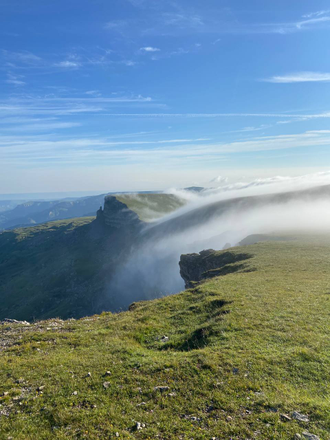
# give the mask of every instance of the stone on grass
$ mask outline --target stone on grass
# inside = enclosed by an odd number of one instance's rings
[[[154,389],[154,391],[160,391],[161,393],[169,390],[169,387],[167,386],[156,386]]]
[[[303,432],[302,435],[304,438],[304,439],[309,440],[319,440],[321,439],[317,436],[308,432]]]
[[[306,415],[302,414],[297,411],[294,411],[292,414],[292,418],[300,422],[309,422],[309,417]]]
[[[103,386],[105,389],[109,388],[110,384],[110,382],[105,382],[104,381]]]
[[[286,414],[280,414],[280,417],[282,421],[286,422],[291,421],[291,417]]]

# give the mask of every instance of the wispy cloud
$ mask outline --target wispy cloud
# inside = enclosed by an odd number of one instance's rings
[[[107,138],[80,138],[56,139],[52,137],[6,136],[0,136],[0,157],[1,163],[19,163],[32,164],[63,163],[96,165],[110,163],[133,164],[156,164],[162,163],[182,165],[182,161],[196,164],[220,161],[230,160],[231,155],[239,153],[249,153],[296,149],[310,147],[328,147],[330,143],[330,135],[329,130],[321,130],[317,131],[310,131],[298,134],[261,137],[256,137],[252,139],[228,143],[208,141],[201,139],[178,139],[147,141],[130,141],[124,140],[113,141]]]
[[[297,30],[298,29],[302,29],[305,27],[311,26],[317,24],[328,22],[330,21],[330,16],[321,16],[323,17],[319,17],[307,19],[296,23]]]
[[[16,86],[23,86],[26,84],[23,80],[22,82],[22,78],[25,78],[21,75],[15,75],[9,72],[8,74],[7,72],[7,78],[6,83],[9,84]]]
[[[322,10],[318,11],[306,14],[303,15],[303,18],[307,18],[318,17],[328,14],[330,14],[330,10]]]
[[[42,121],[44,122],[19,125],[15,125],[11,127],[6,127],[3,131],[26,132],[47,132],[60,129],[67,129],[81,126],[81,123],[71,122],[50,122]]]
[[[82,65],[79,62],[75,61],[65,60],[55,64],[56,67],[66,68],[70,68],[70,69],[74,68],[78,68]]]
[[[330,73],[308,72],[296,72],[298,73],[285,74],[287,75],[274,76],[270,78],[264,80],[265,82],[278,83],[291,83],[314,82],[330,82]]]
[[[163,13],[163,22],[165,26],[174,26],[182,29],[187,28],[199,29],[205,25],[204,20],[201,16],[197,14],[177,13]]]
[[[106,113],[105,116],[122,117],[152,118],[216,118],[239,117],[245,117],[268,118],[286,118],[290,119],[293,118],[316,119],[330,118],[330,111],[326,112],[314,114],[302,114],[280,113]]]
[[[1,50],[1,53],[4,58],[9,62],[14,63],[21,63],[27,65],[33,65],[38,64],[42,62],[42,58],[36,55],[31,52],[27,51],[12,52],[7,50]]]
[[[100,97],[103,95],[97,90],[88,90],[90,91],[86,91],[85,94],[91,96],[96,97]]]
[[[147,52],[159,52],[160,50],[160,49],[155,47],[149,46],[145,47],[141,47],[140,50],[140,51]]]
[[[151,97],[145,96],[138,94],[125,95],[121,93],[115,94],[109,97],[103,96],[97,91],[87,91],[84,96],[59,96],[55,94],[39,95],[28,95],[21,93],[8,99],[4,99],[0,100],[0,117],[7,118],[24,117],[35,118],[64,117],[82,114],[107,114],[111,109],[118,108],[123,109],[146,107],[157,107],[161,104],[153,101]],[[12,81],[21,81],[18,79],[12,79]]]

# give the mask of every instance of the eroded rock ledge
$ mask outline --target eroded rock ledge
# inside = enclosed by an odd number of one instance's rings
[[[110,227],[119,229],[128,226],[138,226],[142,224],[138,216],[135,212],[130,209],[123,203],[117,200],[116,196],[106,196],[104,203],[104,209],[100,208],[97,212],[97,220],[104,223],[105,225]]]
[[[238,253],[229,251],[221,252],[211,249],[202,251],[198,254],[196,253],[191,254],[181,255],[179,264],[180,268],[180,274],[185,282],[185,288],[191,288],[198,282],[209,278],[239,271],[246,268],[246,264],[236,264],[242,261],[252,258],[252,255],[247,253]]]

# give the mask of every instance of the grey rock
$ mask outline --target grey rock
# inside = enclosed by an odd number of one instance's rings
[[[75,391],[71,394],[75,396],[79,394],[77,393],[79,392]]]
[[[300,413],[296,411],[295,410],[292,414],[292,418],[300,422],[307,422],[305,423],[309,422],[309,417],[306,415]]]
[[[287,422],[292,420],[291,417],[285,414],[280,414],[280,417],[282,421]]]
[[[105,389],[109,388],[110,384],[110,382],[105,382],[104,381],[103,386]]]
[[[154,391],[160,391],[161,393],[169,390],[169,387],[167,386],[156,386],[154,389]]]
[[[302,435],[306,440],[319,440],[321,439],[317,436],[308,432],[303,432]]]
[[[195,253],[191,254],[181,255],[179,264],[180,268],[180,274],[185,282],[185,288],[192,288],[196,283],[206,279],[225,274],[230,272],[232,263],[240,262],[251,257],[247,254],[238,254],[228,251],[223,252],[219,254],[212,249],[202,251],[198,254]]]
[[[21,325],[30,326],[30,323],[26,321],[19,321],[14,319],[6,318],[3,321],[3,322],[8,323],[20,324]]]

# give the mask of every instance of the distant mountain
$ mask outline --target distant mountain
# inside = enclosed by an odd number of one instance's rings
[[[183,189],[186,191],[194,192],[199,193],[205,191],[205,188],[203,187],[191,186],[193,187],[188,187]]]
[[[11,200],[7,199],[9,200],[0,200],[0,213],[12,210],[17,206],[25,202],[25,200]]]
[[[30,226],[56,220],[93,216],[103,203],[105,195],[92,196],[75,199],[67,199],[51,201],[31,201],[20,204],[13,209],[0,213],[0,230],[12,229],[19,227]],[[124,203],[131,209],[136,210],[137,214],[142,221],[150,221],[155,220],[175,210],[184,205],[185,201],[173,195],[160,193],[152,193],[124,194],[115,195],[116,198]]]
[[[11,229],[15,227],[28,226],[43,223],[48,221],[95,215],[96,210],[103,204],[104,195],[99,195],[97,196],[93,196],[81,198],[74,200],[48,201],[32,201],[26,202],[17,206],[13,209],[0,214],[0,230]]]

